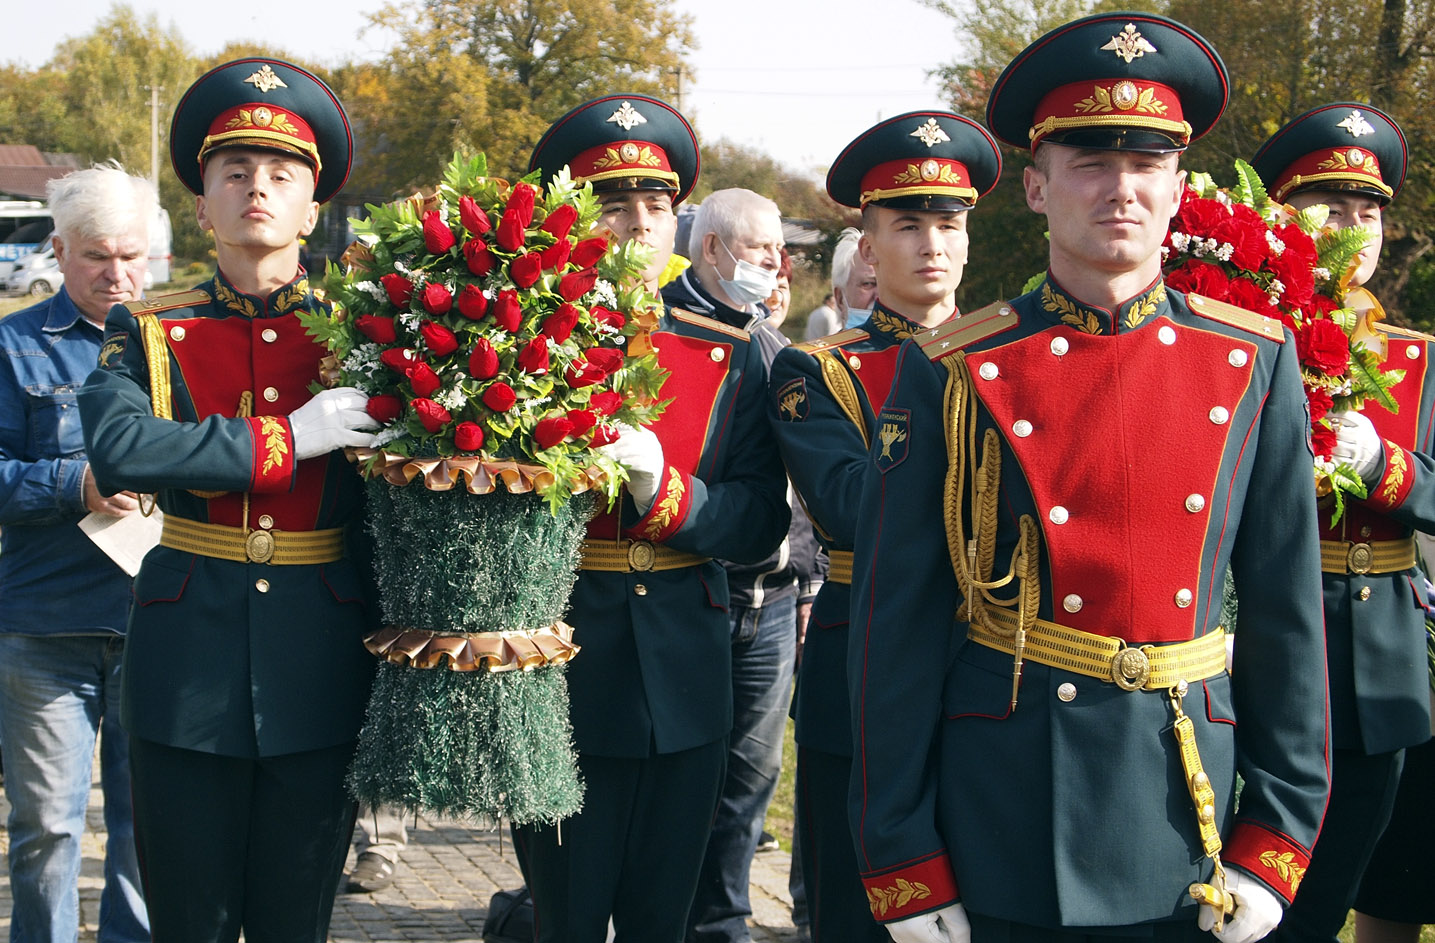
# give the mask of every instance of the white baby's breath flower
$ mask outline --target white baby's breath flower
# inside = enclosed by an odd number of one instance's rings
[[[1285,243],[1272,231],[1266,229],[1265,237],[1272,255],[1278,257],[1282,254],[1285,248]]]
[[[1316,267],[1311,271],[1316,281],[1328,281],[1331,277],[1331,272],[1328,268],[1322,267]]]
[[[420,315],[411,311],[407,311],[399,314],[396,319],[399,325],[410,332],[418,332],[422,319]]]
[[[594,284],[593,293],[596,301],[607,307],[613,307],[618,305],[615,286],[607,280],[599,278]]]
[[[1171,245],[1177,252],[1186,252],[1191,243],[1192,238],[1189,234],[1178,232],[1172,232],[1170,236]]]
[[[1234,246],[1230,243],[1223,243],[1215,251],[1215,257],[1222,261],[1230,261],[1234,252]]]

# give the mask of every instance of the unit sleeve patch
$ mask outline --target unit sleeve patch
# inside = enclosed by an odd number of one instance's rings
[[[779,390],[777,396],[780,420],[787,422],[801,422],[808,418],[810,407],[805,377],[796,377],[783,385]]]
[[[904,461],[908,453],[910,416],[910,410],[898,408],[882,408],[877,420],[877,453],[874,460],[879,471],[884,474]]]

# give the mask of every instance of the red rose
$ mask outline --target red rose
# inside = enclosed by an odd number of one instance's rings
[[[446,327],[431,321],[424,321],[420,327],[420,334],[424,339],[429,350],[433,354],[440,357],[447,356],[458,349],[459,343],[453,331]]]
[[[597,278],[596,269],[590,268],[564,275],[560,281],[558,293],[565,301],[575,301],[591,290]]]
[[[432,434],[437,433],[452,420],[451,413],[435,402],[426,398],[412,400],[411,404],[426,431]]]
[[[548,337],[541,333],[530,341],[520,353],[517,359],[518,366],[524,371],[531,374],[542,374],[548,371],[550,355],[548,348]]]
[[[496,233],[496,244],[505,251],[514,252],[524,244],[527,228],[533,217],[535,191],[533,187],[520,183],[515,186],[510,196]]]
[[[606,378],[607,374],[600,368],[584,360],[577,360],[572,363],[565,373],[565,378],[570,388],[577,389],[597,384]]]
[[[496,261],[491,251],[483,240],[475,238],[466,242],[463,247],[463,252],[468,270],[477,277],[486,277],[491,273]]]
[[[460,221],[466,230],[475,235],[481,235],[491,230],[491,224],[485,211],[469,196],[462,196],[459,201]]]
[[[545,319],[540,329],[542,333],[548,335],[554,343],[561,344],[567,340],[579,320],[579,310],[569,303],[564,303]]]
[[[583,436],[596,425],[597,417],[593,411],[584,409],[569,410],[566,417],[571,424],[570,434],[576,438]]]
[[[1258,284],[1249,278],[1238,277],[1230,280],[1225,300],[1230,303],[1262,315],[1273,316],[1277,314],[1277,310],[1271,303],[1270,295]]]
[[[1333,398],[1329,391],[1323,388],[1307,387],[1306,392],[1310,407],[1312,421],[1317,422],[1324,418],[1333,406]]]
[[[1312,445],[1315,456],[1320,459],[1328,461],[1337,443],[1337,438],[1333,429],[1322,423],[1316,423],[1312,430]]]
[[[622,397],[615,391],[599,391],[593,393],[590,397],[588,406],[600,416],[611,416],[622,406]]]
[[[545,450],[562,442],[572,431],[572,422],[564,416],[547,418],[540,420],[534,431],[534,438],[540,450]]]
[[[501,382],[495,382],[483,394],[482,399],[485,405],[496,412],[505,412],[512,408],[517,399],[515,392],[508,384]]]
[[[543,268],[541,257],[538,253],[529,252],[518,257],[510,263],[509,273],[515,285],[522,289],[530,288],[538,279]]]
[[[441,283],[430,282],[425,285],[421,298],[421,303],[425,310],[432,314],[443,314],[448,312],[452,306],[453,298],[451,291]]]
[[[604,424],[595,427],[592,432],[589,442],[590,447],[598,447],[616,442],[619,437],[618,431],[611,425]]]
[[[425,245],[429,252],[436,255],[444,254],[454,246],[456,240],[450,228],[438,211],[430,211],[422,215],[422,229]]]
[[[507,289],[500,292],[492,307],[493,317],[498,326],[509,332],[513,332],[519,329],[522,318],[521,306],[515,290]]]
[[[1295,338],[1300,364],[1328,376],[1341,376],[1349,366],[1349,339],[1340,326],[1333,321],[1322,319],[1313,319],[1306,322]]]
[[[455,447],[460,450],[470,452],[479,450],[482,446],[484,441],[484,434],[481,426],[471,421],[462,421],[456,428],[454,438]]]
[[[601,259],[608,249],[608,239],[603,236],[597,236],[579,242],[573,249],[569,261],[579,268],[588,268]]]
[[[365,408],[367,413],[381,424],[387,424],[397,419],[403,408],[403,401],[397,396],[384,394],[372,396],[368,399]]]
[[[549,214],[540,228],[554,236],[560,242],[567,242],[566,238],[577,217],[576,208],[568,204],[563,204]]]
[[[568,262],[573,245],[566,239],[561,239],[552,246],[542,251],[540,255],[541,265],[544,270],[558,271]]]
[[[587,349],[585,356],[588,361],[603,371],[605,375],[610,375],[622,367],[625,357],[624,351],[616,348],[600,348]]]
[[[420,397],[427,397],[442,386],[442,382],[438,376],[426,363],[418,362],[409,368],[406,374],[415,393]]]
[[[418,360],[416,353],[410,348],[391,348],[380,352],[380,361],[386,366],[398,373],[406,375],[408,371]]]
[[[457,300],[457,307],[462,315],[471,320],[481,320],[488,308],[488,300],[483,291],[473,284],[467,284],[461,292]]]
[[[499,365],[498,356],[491,344],[486,338],[480,338],[475,344],[474,348],[469,357],[469,373],[474,379],[483,380],[489,379],[497,374]]]
[[[1218,265],[1194,259],[1188,259],[1166,276],[1166,283],[1169,288],[1182,292],[1199,294],[1218,300],[1224,300],[1228,292],[1230,280]]]
[[[606,325],[620,331],[627,321],[622,313],[600,306],[590,307],[590,313],[596,322]]]
[[[396,342],[395,318],[370,315],[361,315],[355,321],[355,327],[371,341],[381,344],[390,344]]]
[[[411,301],[414,284],[408,279],[395,273],[389,273],[380,277],[380,281],[392,304],[400,308],[407,308]]]

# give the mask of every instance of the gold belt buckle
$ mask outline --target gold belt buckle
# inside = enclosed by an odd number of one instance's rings
[[[1369,573],[1373,565],[1373,551],[1369,543],[1353,543],[1349,548],[1347,554],[1347,568],[1351,574],[1364,574]]]
[[[272,533],[264,530],[257,530],[249,533],[245,540],[245,550],[248,560],[255,563],[267,563],[274,555],[275,545]]]
[[[1113,658],[1111,664],[1111,680],[1124,690],[1133,691],[1142,689],[1150,677],[1151,671],[1150,662],[1146,652],[1141,649],[1127,646],[1122,648]]]
[[[656,552],[652,542],[645,540],[635,540],[630,543],[627,553],[629,569],[636,572],[644,572],[652,570],[656,559]]]

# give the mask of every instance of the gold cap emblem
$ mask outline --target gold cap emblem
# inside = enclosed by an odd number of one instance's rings
[[[938,143],[950,141],[950,137],[938,124],[935,118],[929,118],[926,123],[911,132],[909,136],[918,137],[929,149]]]
[[[1365,161],[1365,155],[1359,148],[1352,148],[1347,151],[1347,160],[1352,167],[1361,167]]]
[[[624,101],[618,109],[606,120],[610,123],[615,123],[625,131],[629,131],[638,124],[646,123],[647,119],[633,108],[628,101]]]
[[[624,142],[620,148],[620,156],[624,163],[635,163],[638,159],[640,155],[640,149],[635,143],[629,142]]]
[[[273,120],[273,113],[266,107],[261,106],[254,109],[252,113],[253,123],[259,127],[267,127]]]
[[[940,173],[940,166],[935,160],[929,159],[922,162],[920,166],[920,175],[924,181],[933,181],[937,179]]]
[[[1359,110],[1353,110],[1340,122],[1336,126],[1349,132],[1353,138],[1358,138],[1364,135],[1371,135],[1377,132]]]
[[[269,92],[276,88],[288,88],[287,84],[273,71],[269,64],[265,63],[259,70],[244,80],[247,83],[254,85],[259,92]]]
[[[1117,83],[1112,89],[1112,102],[1118,109],[1129,110],[1137,104],[1139,95],[1136,85],[1132,82],[1123,80]]]
[[[1134,23],[1128,23],[1120,34],[1112,37],[1108,43],[1099,48],[1103,51],[1112,51],[1127,64],[1131,63],[1134,59],[1143,57],[1147,53],[1158,53],[1157,49],[1137,31]]]

